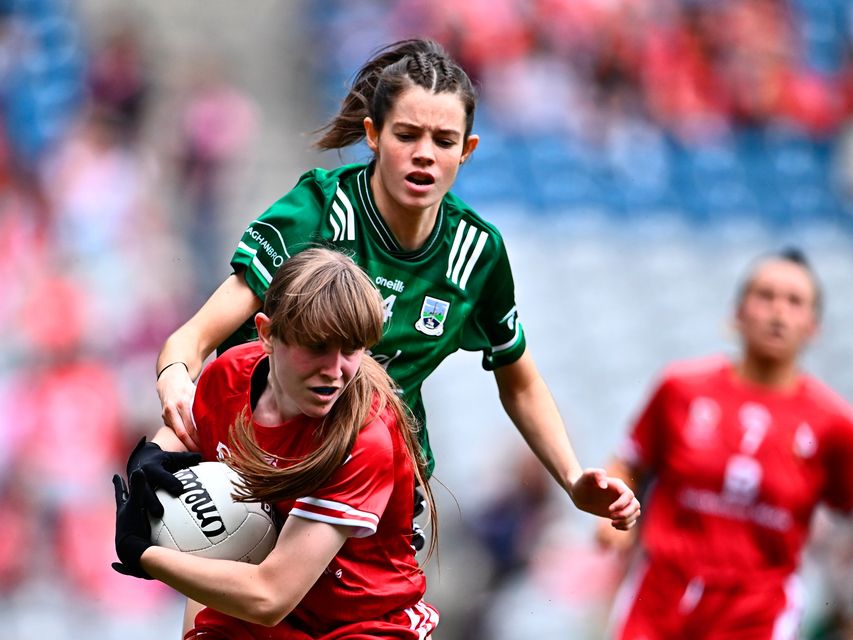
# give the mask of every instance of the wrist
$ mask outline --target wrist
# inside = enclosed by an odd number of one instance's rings
[[[157,373],[156,381],[159,381],[164,372],[178,365],[184,367],[189,376],[189,368],[186,362],[180,361],[173,361],[161,367]]]
[[[570,469],[566,475],[564,480],[567,492],[571,495],[574,488],[579,480],[583,474],[583,470],[579,467]]]
[[[152,578],[142,566],[142,556],[153,544],[147,539],[135,534],[129,534],[122,539],[117,545],[117,554],[122,564],[132,570],[132,574],[138,577],[151,580]]]

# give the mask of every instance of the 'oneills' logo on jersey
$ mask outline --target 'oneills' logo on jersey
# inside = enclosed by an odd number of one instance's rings
[[[377,276],[374,281],[376,285],[388,288],[398,293],[402,293],[405,288],[405,283],[399,279],[391,280],[386,278],[382,276]]]
[[[449,309],[450,303],[430,296],[425,296],[420,313],[420,316],[414,326],[416,330],[427,335],[436,337],[442,335],[444,331],[444,324]]]

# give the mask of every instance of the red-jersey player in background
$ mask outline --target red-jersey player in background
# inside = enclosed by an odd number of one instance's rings
[[[639,537],[641,549],[614,604],[613,631],[618,640],[726,639],[731,640],[795,639],[804,597],[795,573],[815,508],[820,502],[848,514],[853,508],[853,416],[850,406],[825,385],[800,370],[797,360],[818,329],[823,298],[816,276],[801,251],[789,250],[756,261],[737,294],[735,321],[741,344],[740,356],[732,359],[721,356],[672,365],[665,372],[609,472],[648,492]],[[602,526],[598,538],[604,543],[627,549],[636,536]]]
[[[185,637],[209,640],[295,640],[376,637],[418,640],[428,637],[439,621],[437,611],[422,600],[426,581],[412,546],[414,481],[421,481],[433,519],[435,512],[415,428],[384,369],[364,352],[382,337],[383,301],[368,276],[346,255],[327,249],[309,249],[288,260],[276,273],[266,297],[264,311],[255,317],[260,341],[234,347],[208,365],[199,379],[193,410],[204,460],[224,459],[242,475],[246,498],[273,503],[285,521],[274,549],[260,565],[202,558],[151,545],[146,507],[156,513],[142,469],[131,473],[129,496],[122,480],[115,476],[117,510],[116,547],[121,563],[115,569],[133,576],[157,578],[190,598]],[[163,427],[154,440],[181,465],[190,454],[170,429]]]

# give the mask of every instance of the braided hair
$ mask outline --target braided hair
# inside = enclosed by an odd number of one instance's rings
[[[337,115],[320,130],[321,135],[315,144],[321,150],[340,149],[361,141],[365,135],[363,122],[365,117],[371,117],[378,131],[382,129],[387,115],[402,92],[412,86],[419,86],[432,93],[454,93],[459,95],[464,107],[466,118],[464,142],[472,131],[477,99],[476,92],[470,79],[463,69],[452,59],[441,45],[429,39],[410,39],[397,42],[380,49],[358,71]]]

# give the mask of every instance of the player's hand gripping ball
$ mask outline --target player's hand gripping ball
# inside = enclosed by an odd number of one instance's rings
[[[183,489],[179,496],[173,496],[161,488],[156,493],[164,508],[162,519],[149,514],[151,529],[151,542],[156,545],[170,548],[208,558],[233,560],[259,564],[275,546],[278,534],[277,522],[273,509],[267,503],[235,501],[231,496],[240,481],[238,474],[223,462],[203,462],[197,465],[176,471],[173,475],[181,482]]]

